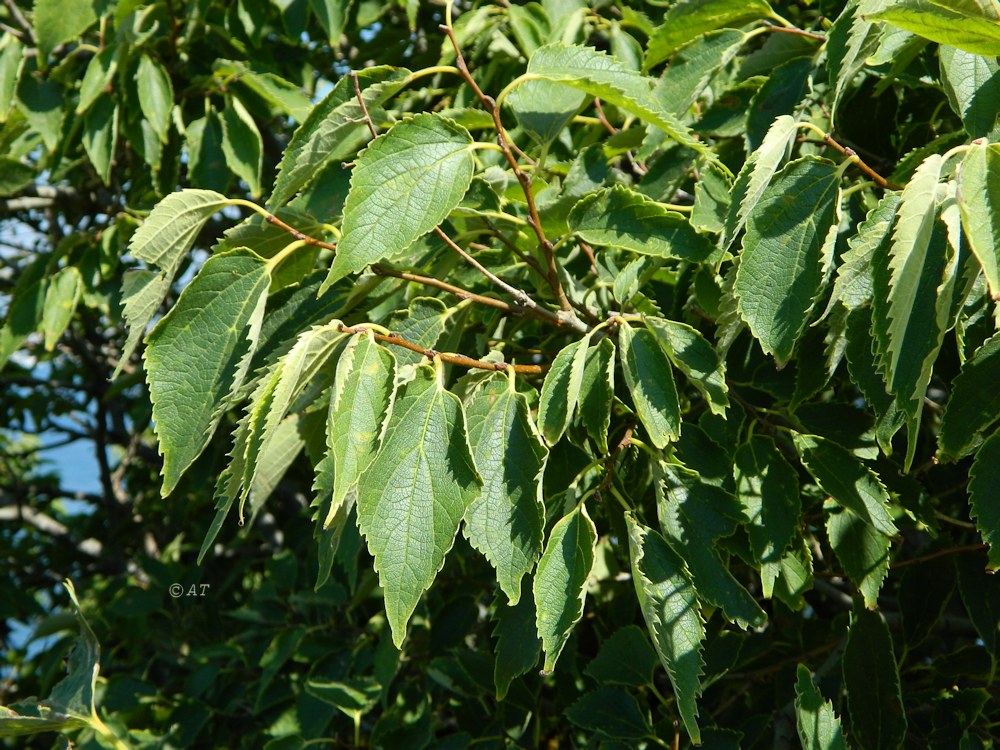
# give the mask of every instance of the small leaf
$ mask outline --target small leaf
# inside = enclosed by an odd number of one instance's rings
[[[972,518],[976,519],[976,525],[984,540],[989,546],[989,570],[1000,570],[1000,502],[997,495],[996,489],[1000,480],[1000,431],[985,441],[978,451],[970,472],[969,492]]]
[[[657,532],[641,526],[629,512],[625,517],[628,528],[632,576],[640,606],[655,648],[673,686],[679,713],[693,742],[700,743],[700,732],[697,722],[697,699],[701,692],[700,680],[704,666],[702,652],[705,635],[695,590],[685,570],[683,562]]]
[[[576,203],[567,220],[570,230],[587,242],[598,245],[620,248],[629,251],[664,258],[676,258],[697,262],[707,260],[716,250],[707,238],[697,233],[683,215],[669,210],[663,205],[623,186],[617,186],[592,194]]]
[[[169,77],[163,66],[153,60],[149,55],[143,54],[136,73],[139,103],[145,119],[151,125],[161,142],[166,143],[171,122],[171,114],[174,98],[173,88]]]
[[[755,19],[771,16],[773,12],[765,0],[684,0],[671,6],[664,18],[664,23],[654,31],[648,42],[645,65],[648,69],[671,57],[677,49],[705,33],[724,27],[737,27]]]
[[[677,53],[661,77],[656,92],[657,97],[668,111],[682,117],[698,99],[721,69],[732,61],[746,41],[746,35],[742,32],[731,28],[702,34]]]
[[[223,137],[222,148],[231,171],[247,183],[253,196],[260,196],[262,191],[261,178],[261,171],[263,163],[263,146],[260,133],[253,118],[240,101],[233,97],[229,97],[227,106],[222,115]]]
[[[117,366],[111,378],[116,378],[128,362],[140,340],[145,337],[147,327],[155,315],[170,289],[170,281],[166,276],[144,269],[125,271],[122,284],[122,294],[123,316],[128,326],[128,335]]]
[[[539,400],[538,423],[541,432],[548,444],[553,445],[559,441],[569,424],[575,411],[582,385],[587,355],[588,338],[568,345],[558,353],[544,379]]]
[[[712,413],[723,416],[729,405],[728,394],[728,387],[725,380],[725,365],[709,342],[695,329],[683,323],[653,316],[645,318],[645,323],[669,358],[674,367],[680,370],[687,378],[704,396]]]
[[[960,167],[958,183],[958,197],[963,229],[973,252],[981,265],[989,285],[991,295],[995,300],[1000,298],[1000,182],[996,177],[1000,172],[1000,144],[986,145],[972,145]]]
[[[560,84],[549,81],[536,80],[528,82],[516,88],[511,94],[507,101],[521,129],[541,146],[546,147],[554,141],[583,106],[587,98],[585,93],[570,89]]]
[[[480,494],[480,482],[470,453],[461,401],[444,389],[431,367],[423,366],[397,399],[385,430],[385,439],[375,459],[361,477],[358,486],[358,526],[366,538],[384,594],[387,617],[392,630],[393,640],[398,649],[405,637],[407,624],[423,592],[430,586],[451,547],[467,507]]]
[[[50,279],[45,298],[42,328],[45,349],[50,352],[54,350],[55,345],[67,328],[72,318],[83,291],[83,280],[79,270],[72,265],[62,269]]]
[[[110,85],[118,66],[121,49],[120,45],[109,45],[100,50],[91,60],[86,69],[81,85],[78,104],[75,111],[77,115],[83,114],[97,101],[106,94],[107,87]],[[111,104],[116,103],[112,99]]]
[[[942,455],[956,459],[966,457],[979,446],[985,433],[1000,417],[1000,390],[994,387],[1000,380],[1000,334],[993,334],[964,365],[952,382],[952,388],[942,420],[939,441]]]
[[[814,684],[808,668],[800,664],[797,670],[796,695],[795,704],[798,734],[804,750],[848,750],[839,720],[830,701],[825,700]]]
[[[864,18],[859,11],[860,1],[851,0],[835,21],[827,36],[827,68],[829,79],[834,82],[834,94],[830,113],[836,116],[844,94],[857,76],[865,67],[867,59],[876,51],[882,37],[880,28]]]
[[[536,610],[536,625],[545,656],[543,671],[550,674],[574,626],[582,616],[586,594],[586,583],[593,566],[597,536],[595,527],[583,505],[579,505],[556,523],[551,532],[535,574],[533,587]]]
[[[847,642],[842,661],[845,686],[849,711],[852,741],[860,748],[867,750],[892,750],[901,746],[906,738],[907,721],[900,691],[900,682],[890,633],[880,614],[863,610],[852,612]]]
[[[793,115],[810,89],[810,79],[815,71],[814,60],[809,57],[793,58],[769,73],[768,78],[752,97],[746,120],[746,136],[748,152],[754,150],[760,146],[775,118],[780,115]]]
[[[495,614],[496,624],[493,634],[497,641],[495,656],[494,681],[497,693],[497,700],[503,700],[506,696],[510,685],[514,679],[529,672],[537,665],[542,645],[536,630],[536,616],[533,596],[519,596],[519,602],[513,606],[503,606],[498,603]],[[497,598],[503,600],[502,595]]]
[[[598,345],[589,347],[581,387],[579,403],[581,421],[600,452],[604,454],[608,454],[608,444],[607,440],[614,395],[614,346],[609,339],[602,339]]]
[[[898,531],[889,513],[889,495],[878,476],[837,443],[814,435],[794,434],[794,443],[804,466],[816,480],[822,490],[828,494],[840,505],[852,511],[880,532],[888,536],[895,536]]]
[[[840,302],[849,310],[855,310],[870,304],[874,296],[873,285],[874,264],[877,257],[887,257],[892,227],[899,205],[899,194],[891,193],[883,197],[858,226],[855,234],[848,239],[848,250],[843,253],[826,315],[832,309],[835,302]]]
[[[40,61],[34,58],[23,59],[17,78],[15,93],[15,99],[19,109],[34,131],[41,135],[46,150],[52,154],[58,149],[62,138],[62,128],[65,114],[64,107],[66,102],[62,85],[54,81],[43,78],[37,70]]]
[[[23,45],[14,35],[6,34],[0,38],[0,123],[5,123],[13,103],[18,74],[23,57]]]
[[[634,331],[628,323],[623,323],[619,330],[619,353],[627,385],[640,420],[645,428],[651,442],[658,448],[664,448],[681,434],[681,412],[673,377],[670,373],[670,363],[653,334],[644,328]]]
[[[1000,56],[1000,27],[995,10],[992,18],[986,16],[981,5],[974,3],[958,3],[941,0],[897,0],[882,7],[865,17],[871,20],[883,21],[940,44],[950,45],[977,55]]]
[[[339,44],[354,0],[310,0],[310,4],[319,22],[326,32],[331,46],[335,46]]]
[[[839,218],[840,170],[831,163],[811,157],[805,157],[787,165],[765,189],[759,201],[749,213],[740,261],[734,286],[739,312],[766,353],[773,354],[779,365],[789,362],[795,344],[808,323],[810,312],[822,288],[830,267]]]
[[[162,495],[166,497],[173,489],[184,472],[207,445],[230,396],[242,384],[260,325],[270,279],[267,262],[246,250],[236,250],[211,257],[183,292],[175,305],[150,334],[145,352],[145,359],[156,433],[164,459]]]
[[[628,692],[621,688],[612,686],[602,686],[578,699],[566,710],[566,717],[572,722],[583,728],[614,739],[631,740],[640,740],[652,734],[652,728],[636,701]]]
[[[519,602],[522,577],[532,570],[542,551],[544,519],[541,481],[547,450],[530,418],[527,398],[515,391],[513,377],[506,379],[497,377],[474,395],[467,409],[470,443],[474,462],[483,480],[482,494],[469,505],[465,517],[464,533],[474,548],[482,552],[496,570],[498,583],[512,606]]]
[[[5,156],[0,156],[0,197],[14,196],[33,183],[36,177],[36,170],[29,165],[24,163],[20,160]]]
[[[119,108],[109,96],[101,100],[84,115],[84,130],[82,142],[87,155],[101,179],[106,185],[110,184],[112,168],[117,144],[119,120]]]
[[[412,300],[408,308],[404,313],[395,315],[389,321],[389,327],[403,339],[426,349],[433,349],[444,332],[449,319],[455,313],[455,308],[448,308],[440,299],[429,297],[417,297]],[[401,365],[422,363],[425,359],[424,355],[405,349],[399,349],[395,356],[397,361]]]
[[[878,594],[888,573],[891,540],[884,534],[878,531],[868,522],[848,509],[836,509],[828,514],[826,524],[831,547],[849,577],[861,591],[866,607],[873,609],[877,606]]]
[[[325,286],[363,269],[369,264],[403,251],[415,240],[441,223],[459,203],[470,185],[475,165],[472,154],[472,138],[465,129],[440,115],[425,113],[400,122],[373,142],[359,157],[352,173],[350,190],[344,208],[343,234]]]
[[[586,667],[586,673],[600,683],[609,683],[640,687],[653,683],[653,675],[657,657],[646,636],[640,628],[634,625],[629,625],[619,629],[601,643],[599,653]]]

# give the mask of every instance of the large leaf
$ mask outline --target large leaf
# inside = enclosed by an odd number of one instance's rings
[[[653,81],[621,64],[612,57],[591,47],[565,45],[558,43],[541,47],[531,55],[525,78],[555,81],[593,95],[630,113],[665,132],[673,140],[696,151],[712,163],[718,164],[718,157],[706,145],[696,140],[687,127],[661,105],[653,94]]]
[[[232,392],[242,383],[259,330],[270,280],[268,262],[248,251],[240,249],[211,257],[181,295],[176,304],[149,335],[145,359],[156,433],[164,459],[162,493],[165,497],[173,490],[181,476],[207,445]]]
[[[587,354],[587,339],[571,343],[562,349],[556,356],[544,379],[539,400],[538,423],[541,432],[547,442],[552,445],[559,441],[569,424],[577,405],[583,381]]]
[[[665,16],[663,24],[655,30],[648,42],[645,64],[648,69],[667,59],[678,49],[701,35],[719,28],[739,26],[756,19],[770,16],[773,12],[765,0],[683,0],[672,5]]]
[[[964,232],[972,250],[982,267],[994,299],[1000,299],[1000,178],[1000,144],[973,145],[961,165],[958,182],[958,198]]]
[[[694,743],[700,743],[700,732],[697,722],[697,699],[701,691],[700,679],[703,669],[702,651],[705,633],[694,588],[686,573],[683,561],[670,547],[658,533],[641,525],[630,513],[625,515],[628,528],[632,577],[640,607],[655,648],[673,686],[679,713]]]
[[[831,261],[838,222],[840,170],[831,163],[811,157],[805,157],[787,165],[765,189],[759,201],[750,211],[734,287],[740,313],[766,353],[772,353],[780,365],[790,360],[795,343],[808,323],[809,313],[822,289]]]
[[[369,264],[402,252],[415,240],[441,223],[460,202],[470,184],[475,166],[472,153],[472,138],[465,129],[440,115],[425,113],[400,122],[373,142],[359,157],[352,173],[350,190],[344,206],[343,235],[325,285],[361,270]]]
[[[995,7],[991,18],[984,11],[984,5],[973,0],[897,0],[870,14],[867,18],[886,22],[940,44],[950,45],[974,54],[989,56],[1000,56],[1000,24]]]
[[[971,507],[971,513],[984,540],[989,546],[989,570],[1000,570],[1000,501],[997,494],[997,488],[1000,481],[1000,431],[991,436],[978,451],[970,472],[969,492]]]
[[[504,699],[513,680],[533,669],[538,662],[541,651],[541,642],[537,634],[535,606],[533,596],[523,596],[515,606],[504,606],[498,603],[495,614],[496,624],[493,633],[497,640],[495,655],[494,680],[498,700]],[[502,593],[497,599],[503,601]]]
[[[796,695],[795,704],[798,734],[804,750],[848,750],[841,725],[830,701],[825,700],[815,685],[808,668],[800,664],[797,670]]]
[[[480,494],[480,482],[469,450],[461,402],[444,388],[432,367],[422,366],[397,399],[385,430],[386,437],[374,461],[362,475],[358,487],[358,525],[366,539],[384,593],[386,612],[396,647],[405,639],[407,623],[423,591],[430,586],[452,545],[462,519],[470,503]]]
[[[136,74],[139,103],[144,117],[161,141],[166,143],[170,126],[174,95],[170,78],[163,66],[156,62],[149,56],[144,54],[140,60]]]
[[[536,611],[536,626],[545,654],[543,672],[552,672],[574,626],[582,616],[586,594],[586,583],[594,563],[597,536],[595,527],[583,505],[579,505],[555,523],[535,573],[533,588]]]
[[[339,359],[330,400],[327,429],[327,442],[333,476],[330,507],[322,523],[326,528],[357,487],[358,480],[374,459],[380,442],[382,429],[395,395],[394,379],[396,364],[393,354],[386,348],[377,345],[371,336],[363,333],[353,336]]]
[[[846,508],[837,508],[828,514],[826,525],[831,547],[844,570],[861,592],[866,607],[874,609],[877,605],[879,591],[888,573],[891,539],[877,530],[865,519]]]
[[[1000,334],[995,334],[983,344],[965,364],[952,383],[952,390],[942,419],[939,440],[942,455],[952,458],[962,458],[976,449],[982,441],[984,433],[1000,418],[1000,389],[995,387],[1000,380]]]
[[[522,577],[530,571],[541,554],[543,536],[544,514],[541,490],[541,476],[547,451],[531,420],[527,401],[524,395],[515,391],[513,378],[495,377],[487,386],[476,391],[467,409],[470,443],[475,464],[483,480],[482,493],[466,511],[464,533],[472,545],[483,553],[496,570],[498,583],[512,606],[519,602]]]
[[[325,164],[351,158],[370,137],[351,77],[343,76],[326,97],[315,106],[301,126],[296,130],[282,156],[273,190],[267,205],[273,210],[288,201],[293,195],[306,186]],[[357,82],[367,109],[375,109],[400,90],[409,79],[410,73],[404,69],[385,66],[376,66],[357,72]]]
[[[680,435],[681,423],[678,397],[672,376],[670,362],[653,333],[646,329],[633,330],[628,323],[622,323],[619,332],[619,351],[625,378],[639,417],[652,443],[658,448],[663,448]]]
[[[856,746],[865,750],[892,750],[901,746],[906,737],[907,721],[900,691],[899,676],[893,650],[892,640],[887,626],[880,614],[862,609],[852,613],[847,642],[843,656],[843,672],[851,723],[851,737]]]
[[[698,331],[687,324],[662,318],[650,316],[645,318],[645,323],[671,361],[704,396],[711,412],[723,416],[729,405],[728,394],[728,387],[725,380],[725,365],[711,345]]]
[[[961,118],[966,132],[973,138],[988,136],[994,142],[1000,133],[1000,64],[993,58],[986,57],[947,46],[941,46],[938,51],[942,81],[952,107]]]
[[[40,61],[44,63],[55,48],[78,37],[92,24],[97,21],[94,0],[35,0],[34,7],[33,23]]]
[[[703,261],[710,257],[715,249],[709,240],[695,231],[689,222],[682,214],[668,210],[665,206],[623,186],[616,186],[587,196],[575,205],[568,218],[569,228],[587,242],[598,245],[620,248],[637,253],[665,258],[677,258],[694,262]]]

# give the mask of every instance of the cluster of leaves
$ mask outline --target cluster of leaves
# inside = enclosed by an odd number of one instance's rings
[[[315,592],[289,601],[293,624],[270,619],[287,581],[275,580],[241,612],[278,630],[258,660],[264,670],[252,714],[283,706],[272,747],[297,747],[324,734],[337,708],[374,747],[468,746],[476,737],[537,747],[545,736],[604,743],[663,743],[682,728],[691,743],[721,746],[989,747],[1000,594],[985,571],[1000,567],[995,380],[998,364],[1000,109],[1000,14],[993,3],[864,1],[784,8],[761,1],[687,0],[666,7],[550,2],[512,7],[427,8],[430,32],[398,60],[343,74],[317,103],[290,108],[298,89],[238,62],[214,65],[215,99],[192,121],[156,51],[192,36],[172,15],[159,35],[143,10],[109,12],[79,92],[88,173],[111,181],[119,127],[150,169],[146,197],[175,182],[182,164],[193,187],[164,197],[130,236],[121,299],[129,332],[116,366],[135,382],[130,356],[141,346],[166,499],[196,493],[197,476],[220,461],[212,520],[197,557],[225,565],[217,539],[232,511],[261,524],[289,484],[310,499],[288,530],[311,528]],[[82,287],[56,253],[13,293],[3,339],[8,355],[38,330],[50,350],[68,327]],[[72,149],[57,126],[49,143],[22,88],[42,80],[27,63],[8,67],[30,147],[11,155],[21,166],[36,147]],[[266,205],[230,196],[226,183],[238,176],[250,197],[263,193],[264,119],[301,120],[280,151]],[[343,631],[363,634],[356,649],[332,648],[310,669],[307,655],[323,646],[311,620],[345,612]],[[38,60],[86,28],[45,27],[36,8]],[[192,254],[220,215],[230,222],[188,282]],[[135,104],[96,96],[115,78],[136,82]],[[316,2],[311,6],[334,41],[350,23]],[[241,0],[227,11],[252,41],[255,16]],[[273,577],[303,578],[292,556],[276,555]],[[380,34],[359,7],[351,11],[359,38]],[[747,680],[775,681],[774,694],[747,694]],[[417,26],[420,8],[406,4],[406,24]],[[407,677],[404,655],[426,673]],[[232,173],[209,166],[221,154]]]

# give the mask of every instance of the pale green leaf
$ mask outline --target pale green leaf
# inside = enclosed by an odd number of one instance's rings
[[[544,519],[541,479],[547,450],[531,420],[527,401],[524,395],[515,391],[513,378],[495,377],[489,384],[475,392],[467,409],[470,443],[474,462],[483,481],[482,494],[470,504],[465,516],[464,533],[473,547],[482,552],[496,570],[498,583],[512,606],[519,602],[522,577],[531,571],[542,550]]]
[[[579,399],[580,415],[581,421],[600,452],[604,454],[608,454],[608,444],[607,440],[614,395],[614,346],[609,339],[602,339],[599,344],[588,349]]]
[[[983,344],[965,364],[952,382],[952,388],[942,420],[939,441],[942,455],[955,459],[967,456],[981,444],[985,433],[1000,417],[1000,388],[995,387],[1000,380],[1000,334],[995,334]]]
[[[521,596],[516,606],[504,606],[502,602],[503,595],[499,594],[494,616],[496,623],[493,634],[497,641],[495,652],[494,681],[498,700],[503,700],[506,696],[510,685],[514,679],[529,672],[537,665],[542,645],[536,630],[536,616],[533,596]]]
[[[586,583],[594,564],[597,536],[596,529],[585,508],[581,503],[557,522],[551,532],[535,574],[533,588],[536,611],[536,625],[545,656],[543,672],[551,673],[574,626],[582,616],[586,595]]]
[[[991,18],[985,14],[982,5],[971,0],[897,0],[868,15],[868,19],[886,22],[940,44],[950,45],[974,54],[989,56],[1000,56],[1000,24],[995,12]]]
[[[326,97],[316,105],[293,135],[282,156],[273,190],[268,205],[272,210],[285,203],[312,180],[326,164],[350,159],[370,137],[350,76],[343,76]],[[409,79],[410,73],[404,69],[385,66],[377,66],[357,72],[357,81],[366,107],[373,111],[403,87]]]
[[[1000,498],[996,492],[1000,482],[1000,431],[985,441],[978,451],[970,472],[969,492],[971,507],[971,513],[984,540],[989,546],[989,569],[994,571],[1000,568]]]
[[[115,379],[127,363],[138,344],[145,337],[147,327],[155,315],[170,289],[170,280],[162,274],[147,270],[132,269],[124,273],[122,285],[122,296],[123,316],[128,326],[128,335],[117,366],[111,378]]]
[[[899,676],[889,629],[879,613],[862,609],[851,613],[851,621],[842,659],[844,683],[851,722],[851,737],[856,746],[868,750],[894,750],[902,746],[907,734],[907,720],[900,690]]]
[[[130,240],[129,253],[137,259],[158,266],[168,278],[172,279],[184,256],[194,243],[201,230],[212,215],[231,203],[225,196],[212,191],[187,189],[169,195],[157,204]]]
[[[82,35],[97,19],[94,0],[35,0],[34,5],[33,25],[38,47],[38,55],[43,64],[57,47]]]
[[[107,95],[107,90],[117,70],[121,49],[120,45],[109,45],[100,50],[89,62],[81,84],[79,100],[75,111],[77,115],[82,114],[103,96]]]
[[[44,312],[44,303],[49,281],[48,270],[49,257],[40,256],[23,268],[19,275],[8,303],[3,326],[0,330],[0,370],[4,367],[14,353],[28,336],[35,332],[41,322]]]
[[[247,183],[253,196],[260,196],[262,191],[261,176],[263,161],[263,147],[261,135],[252,116],[238,99],[231,97],[228,101],[228,105],[222,114],[222,125],[223,133],[222,148],[230,170]]]
[[[671,139],[699,153],[711,163],[719,163],[718,158],[710,148],[694,138],[689,129],[659,103],[653,93],[653,80],[626,67],[610,56],[591,47],[571,46],[558,43],[544,46],[534,52],[529,61],[526,80],[538,79],[558,82],[585,92],[630,113],[665,132]]]
[[[55,345],[67,328],[83,292],[83,279],[79,270],[73,266],[67,266],[55,274],[49,282],[45,298],[41,329],[44,336],[44,344],[46,351],[53,351]]]
[[[867,59],[877,50],[881,35],[881,28],[862,17],[859,10],[859,3],[855,0],[851,0],[834,23],[827,36],[827,58],[826,65],[830,81],[834,81],[834,94],[831,107],[831,114],[836,117],[845,92],[859,74],[864,70]]]
[[[181,476],[207,445],[232,392],[241,386],[259,330],[270,279],[267,262],[243,249],[211,257],[181,295],[176,304],[148,336],[145,359],[156,433],[164,459],[162,495],[166,496],[173,490]]]
[[[626,383],[632,396],[639,417],[652,443],[658,448],[663,448],[680,435],[681,423],[678,397],[672,376],[670,362],[653,333],[646,329],[633,330],[628,323],[623,323],[619,330],[619,352]]]
[[[679,48],[703,34],[720,28],[740,26],[750,21],[771,16],[773,12],[765,0],[683,0],[670,6],[661,26],[654,31],[648,42],[645,65],[648,69],[671,57]]]
[[[716,250],[711,242],[696,231],[682,214],[668,210],[665,206],[623,186],[616,186],[610,189],[591,194],[576,203],[567,220],[570,230],[589,243],[624,249],[632,252],[664,258],[677,258],[695,262],[707,260]]]
[[[795,707],[798,733],[803,750],[848,750],[841,726],[830,701],[825,700],[813,682],[809,669],[800,663],[797,672]]]
[[[740,263],[734,286],[739,311],[766,353],[773,354],[780,365],[790,360],[796,342],[806,327],[813,306],[823,287],[830,265],[838,225],[840,172],[834,164],[812,157],[804,157],[787,165],[764,190],[759,201],[749,212]]]
[[[106,97],[99,100],[84,116],[84,131],[82,137],[83,147],[96,171],[106,185],[110,184],[112,168],[117,144],[119,117],[119,108],[111,97]]]
[[[326,286],[375,262],[403,251],[415,240],[438,226],[459,203],[470,185],[475,165],[472,153],[472,138],[465,129],[438,115],[426,113],[402,121],[372,143],[358,158],[352,173],[350,190],[344,208],[343,235],[328,276]]]
[[[887,193],[867,215],[864,221],[858,225],[857,230],[848,240],[848,250],[841,256],[841,263],[838,267],[830,304],[827,313],[831,310],[835,302],[840,302],[850,311],[869,305],[873,297],[873,266],[876,256],[887,257],[892,227],[899,205],[899,193]]]
[[[538,423],[540,431],[549,445],[553,445],[560,440],[575,412],[583,381],[587,352],[588,338],[568,345],[557,354],[545,376],[540,395],[538,413]]]
[[[794,443],[804,466],[816,480],[821,489],[842,506],[849,509],[879,532],[888,536],[895,536],[898,532],[889,512],[890,499],[887,491],[878,476],[845,448],[830,440],[814,435],[794,434]]]
[[[23,46],[19,40],[12,35],[7,34],[0,37],[0,123],[5,123],[14,101],[14,97],[17,80],[23,57]]]
[[[800,490],[797,472],[786,460],[770,438],[755,434],[738,449],[735,458],[735,476],[737,497],[742,504],[748,521],[746,527],[754,560],[761,565],[762,592],[766,598],[771,598],[784,553],[792,542],[799,527],[801,508]]]
[[[382,428],[395,396],[394,380],[396,360],[389,350],[376,344],[371,336],[363,333],[352,337],[339,360],[330,401],[326,434],[332,471],[331,502],[328,514],[321,520],[325,528],[331,525],[335,516],[354,493],[359,479],[375,457],[380,441]]]
[[[971,138],[989,137],[994,142],[1000,134],[1000,64],[993,58],[986,57],[947,46],[941,46],[938,51],[942,83],[954,110],[962,119],[965,130]]]
[[[661,77],[655,93],[667,111],[682,117],[699,97],[717,73],[733,60],[746,40],[746,36],[743,32],[732,29],[725,29],[701,35],[679,52]]]
[[[961,165],[958,180],[958,199],[962,220],[962,226],[972,251],[981,265],[989,285],[991,296],[995,299],[1000,299],[1000,177],[1000,144],[978,144],[971,147]]]
[[[725,378],[725,365],[709,342],[695,329],[684,323],[651,316],[645,318],[645,323],[667,355],[674,367],[684,373],[690,383],[700,391],[707,401],[710,411],[715,414],[724,415],[729,405],[727,384]]]
[[[173,106],[174,94],[171,82],[166,70],[148,55],[142,54],[136,74],[139,104],[145,119],[152,127],[162,143],[166,143],[171,122],[171,111]]]
[[[700,742],[700,732],[697,722],[697,699],[701,692],[700,680],[704,666],[702,654],[705,631],[695,590],[686,572],[683,560],[674,552],[658,533],[640,525],[629,512],[625,517],[628,528],[632,577],[640,607],[655,648],[672,684],[678,709],[687,731],[695,743]]]
[[[844,571],[861,592],[866,607],[874,609],[877,605],[879,592],[888,572],[890,551],[892,543],[890,538],[873,527],[870,522],[846,508],[834,508],[827,515],[826,526],[830,544]]]
[[[325,31],[332,47],[339,44],[354,0],[310,0],[310,4],[314,13]]]
[[[385,430],[386,437],[374,461],[360,477],[357,493],[358,525],[366,539],[383,592],[394,644],[399,647],[406,636],[406,627],[423,591],[427,589],[444,563],[469,504],[480,495],[480,482],[469,450],[461,401],[444,389],[432,368],[425,366],[417,369],[416,378],[406,385],[394,405]]]

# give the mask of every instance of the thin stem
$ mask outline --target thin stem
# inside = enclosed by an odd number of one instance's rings
[[[292,227],[272,214],[262,207],[255,203],[241,199],[232,199],[228,202],[232,205],[242,206],[250,209],[262,216],[264,220],[288,233],[297,240],[299,240],[307,244],[334,251],[336,250],[336,245],[322,241],[307,235]]]
[[[824,131],[812,123],[806,122],[798,123],[798,127],[808,129],[816,133],[823,141],[827,145],[845,156],[856,158],[856,165],[877,184],[880,188],[897,190],[902,188],[890,182],[879,174],[861,159],[857,152],[850,148],[842,145],[834,139],[830,133]]]
[[[440,361],[469,368],[504,372],[512,369],[515,373],[524,374],[541,374],[548,368],[540,365],[515,365],[499,362],[485,362],[460,354],[444,353],[417,345],[406,340],[395,333],[384,334],[376,332],[364,325],[351,327],[342,324],[338,327],[341,332],[350,334],[369,333],[378,341],[401,347],[422,355],[433,361],[438,357]]]
[[[988,545],[984,543],[972,544],[944,549],[919,557],[894,563],[889,566],[893,569],[917,564],[934,559],[955,554],[985,550]]]
[[[594,105],[597,115],[599,121],[611,135],[615,135],[618,133],[618,129],[613,126],[608,120],[604,112],[599,98],[594,98]]]
[[[770,31],[791,34],[805,37],[825,42],[827,38],[825,35],[800,29],[793,26],[788,26],[766,23],[765,27]]]
[[[495,308],[511,314],[520,315],[522,311],[503,301],[471,292],[459,287],[434,278],[396,270],[380,264],[372,264],[370,268],[372,272],[379,276],[396,278],[436,288],[453,294],[461,299],[468,299],[474,302]]]
[[[287,257],[296,250],[309,244],[305,240],[297,239],[287,245],[280,251],[270,258],[267,262],[268,266],[272,271]]]
[[[377,137],[378,133],[372,121],[368,110],[360,89],[357,73],[352,70],[349,74],[352,80],[356,98],[362,111],[364,120],[373,139]]]

